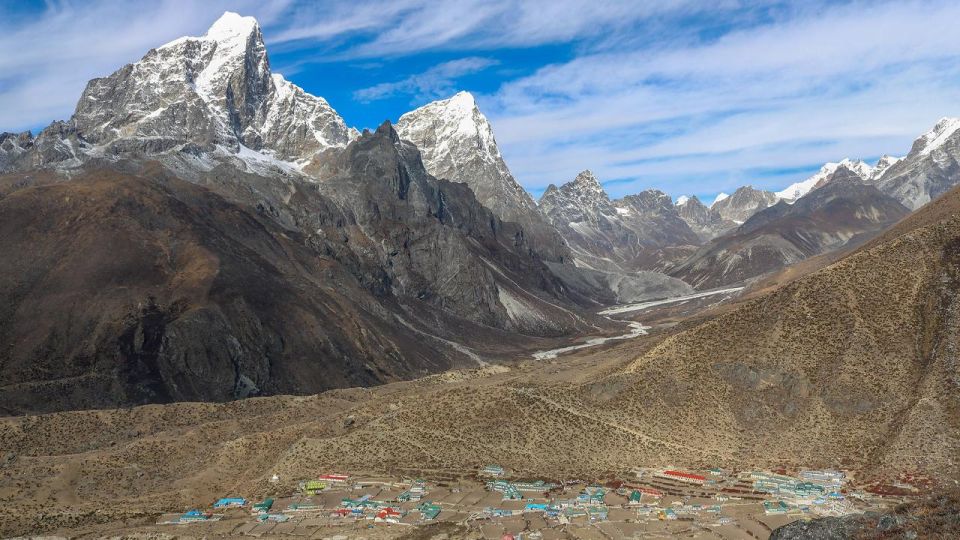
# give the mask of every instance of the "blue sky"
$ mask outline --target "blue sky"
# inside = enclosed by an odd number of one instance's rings
[[[136,1],[103,0],[37,2],[0,0],[0,130],[34,129],[69,116],[86,81],[139,59],[148,49],[183,35],[200,35],[225,9],[258,17],[274,69],[312,93],[325,97],[352,126],[371,127],[434,99],[469,89],[493,124],[502,152],[515,175],[534,195],[590,167],[615,197],[655,186],[673,195],[698,194],[703,198],[747,184],[774,190],[810,175],[823,163],[848,157],[874,160],[884,153],[903,155],[913,140],[942,117],[960,115],[960,3],[954,1],[792,2],[764,1],[472,0],[433,2],[423,0],[281,1]]]

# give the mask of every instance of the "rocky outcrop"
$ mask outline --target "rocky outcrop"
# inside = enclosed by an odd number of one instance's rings
[[[960,537],[960,494],[953,492],[924,497],[920,500],[899,505],[889,511],[817,518],[810,520],[799,520],[776,529],[771,533],[770,540],[809,540],[893,538],[913,539],[920,538],[943,538]]]

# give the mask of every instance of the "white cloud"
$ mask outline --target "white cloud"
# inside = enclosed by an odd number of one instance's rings
[[[498,93],[481,100],[494,124],[501,147],[516,176],[533,189],[572,178],[580,170],[588,166],[606,178],[627,179],[614,187],[621,192],[654,186],[675,194],[735,188],[737,183],[764,181],[750,177],[756,170],[811,166],[830,160],[906,152],[912,138],[929,128],[940,116],[960,114],[960,35],[951,28],[960,15],[958,3],[915,3],[857,4],[753,26],[705,43],[672,48],[653,45],[630,50],[583,55],[564,64],[547,66],[533,75],[504,85]]]
[[[455,93],[453,84],[457,77],[478,72],[497,64],[496,60],[479,57],[469,57],[441,63],[421,73],[409,76],[399,81],[382,83],[366,88],[355,91],[354,98],[361,102],[368,102],[387,98],[398,94],[409,95],[420,101],[440,98]]]
[[[325,41],[348,34],[359,34],[368,38],[343,49],[338,57],[379,57],[403,55],[421,51],[441,49],[466,50],[537,45],[564,42],[587,37],[604,37],[617,30],[625,31],[635,23],[665,14],[683,13],[708,9],[705,4],[694,0],[670,0],[648,1],[625,0],[462,0],[439,3],[426,0],[360,0],[348,4],[332,2],[308,3],[297,8],[293,24],[274,39],[278,42],[302,40]],[[737,2],[718,2],[709,8],[716,11],[727,4],[737,6]]]
[[[944,115],[960,115],[960,36],[953,27],[960,18],[960,4],[948,0],[834,3],[723,0],[719,2],[599,0],[458,0],[439,4],[425,0],[277,1],[237,0],[132,2],[121,0],[95,0],[83,3],[51,3],[41,17],[0,21],[0,90],[0,129],[21,129],[68,117],[86,82],[139,58],[150,48],[182,35],[200,35],[225,8],[256,16],[264,27],[270,52],[297,51],[304,62],[361,59],[372,62],[428,51],[463,52],[465,57],[415,75],[400,74],[354,93],[356,101],[370,101],[401,92],[421,100],[454,93],[455,78],[487,68],[499,49],[566,43],[571,59],[504,84],[497,93],[477,96],[482,109],[491,117],[502,150],[516,176],[532,190],[571,178],[588,166],[606,179],[616,179],[610,190],[620,194],[655,186],[670,193],[714,193],[748,183],[780,188],[803,175],[800,169],[839,159],[906,152],[912,139]]]

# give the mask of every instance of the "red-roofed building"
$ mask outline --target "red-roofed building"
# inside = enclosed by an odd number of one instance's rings
[[[637,490],[644,494],[659,498],[663,496],[663,493],[659,490],[653,488],[643,487],[638,487]]]
[[[319,476],[319,480],[322,481],[340,483],[344,483],[348,481],[349,477],[348,475],[336,474],[324,474]]]
[[[703,485],[707,480],[705,476],[674,470],[667,470],[656,473],[655,476],[692,484]]]
[[[399,523],[400,519],[402,516],[400,512],[390,507],[388,507],[381,510],[376,514],[375,521],[378,522]]]

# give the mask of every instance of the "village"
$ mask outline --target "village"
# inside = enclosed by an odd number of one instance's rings
[[[852,489],[844,472],[832,470],[802,470],[790,475],[783,471],[727,471],[715,468],[697,473],[673,468],[635,470],[630,478],[599,483],[576,480],[526,480],[497,465],[487,465],[468,480],[432,482],[415,478],[392,479],[325,473],[297,482],[295,493],[253,501],[235,494],[226,494],[207,509],[192,509],[163,516],[157,525],[189,528],[192,535],[219,536],[342,538],[391,538],[420,527],[441,524],[454,524],[478,537],[500,540],[571,538],[633,538],[652,535],[689,535],[705,538],[767,538],[774,528],[799,519],[842,515],[886,508],[905,499]]]

